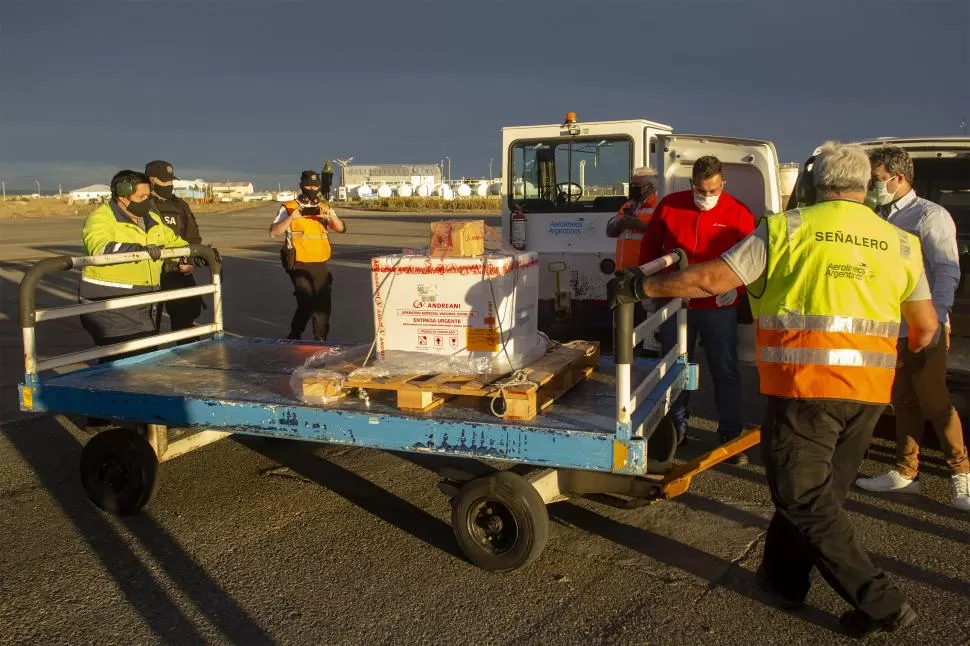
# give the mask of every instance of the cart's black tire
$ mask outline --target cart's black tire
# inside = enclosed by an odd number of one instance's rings
[[[647,458],[660,462],[670,462],[674,458],[678,445],[679,439],[676,427],[669,415],[664,417],[648,440],[647,445]]]
[[[452,524],[460,549],[472,563],[486,570],[497,572],[507,572],[526,566],[538,557],[544,549],[549,533],[549,518],[545,503],[532,485],[520,475],[505,470],[472,480],[463,486],[452,501]]]
[[[107,512],[122,516],[139,512],[148,504],[158,488],[158,459],[152,447],[144,437],[134,430],[123,428],[113,428],[97,434],[88,441],[82,450],[80,462],[80,470],[82,485],[92,502]]]

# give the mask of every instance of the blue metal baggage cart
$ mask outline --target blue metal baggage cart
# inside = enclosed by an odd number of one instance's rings
[[[694,387],[696,368],[686,363],[686,309],[676,298],[634,328],[633,305],[618,306],[614,315],[616,357],[601,359],[596,372],[528,422],[510,422],[485,411],[446,404],[428,413],[405,413],[377,398],[348,398],[324,407],[306,405],[290,391],[290,375],[323,344],[232,336],[224,333],[219,258],[208,246],[164,250],[163,258],[203,257],[212,272],[212,283],[189,288],[44,309],[35,307],[35,290],[44,275],[95,265],[106,265],[148,259],[147,252],[86,257],[55,257],[40,261],[28,270],[20,286],[20,319],[24,343],[25,377],[19,391],[23,411],[85,415],[112,420],[117,425],[94,435],[81,450],[80,481],[94,504],[115,514],[137,513],[149,502],[158,487],[160,463],[236,433],[512,463],[515,467],[482,474],[454,467],[442,470],[441,489],[451,496],[453,526],[458,543],[471,562],[491,571],[509,571],[526,565],[540,555],[548,535],[549,520],[545,505],[572,496],[594,495],[608,503],[627,506],[683,493],[693,475],[758,442],[757,430],[686,464],[671,464],[678,438],[667,416],[671,401],[686,387]],[[162,302],[191,295],[211,295],[213,302],[213,323],[57,357],[38,359],[34,332],[36,323],[89,313]],[[661,322],[676,316],[680,344],[660,360],[635,358],[635,349]],[[643,266],[648,275],[682,261],[682,254],[675,253]],[[145,353],[85,367],[84,362],[135,352]],[[196,431],[170,443],[169,427]]]

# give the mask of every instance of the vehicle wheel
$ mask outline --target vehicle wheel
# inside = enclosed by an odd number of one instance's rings
[[[674,458],[679,441],[676,426],[669,416],[665,416],[648,440],[647,445],[647,457],[658,462],[670,462]]]
[[[470,561],[483,569],[495,572],[508,572],[529,564],[541,554],[548,539],[549,527],[548,511],[540,495],[527,480],[515,473],[503,471],[469,481],[460,489],[452,504],[452,524],[459,546]]]
[[[146,439],[135,431],[124,428],[113,428],[97,434],[82,449],[80,467],[82,484],[91,501],[104,510],[117,515],[129,515],[138,512],[148,504],[157,489],[158,481],[158,461],[154,451]]]

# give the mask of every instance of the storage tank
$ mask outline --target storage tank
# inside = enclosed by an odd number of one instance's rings
[[[484,181],[480,181],[477,185],[475,189],[475,195],[479,197],[486,197],[489,192],[489,185]]]
[[[355,193],[358,198],[363,198],[372,195],[373,191],[369,185],[365,183],[360,185],[355,189]]]
[[[791,162],[782,164],[779,167],[780,188],[783,199],[787,203],[787,197],[791,195],[795,189],[800,171],[800,164]]]
[[[377,194],[378,198],[389,198],[392,196],[393,192],[390,186],[386,184],[381,184],[377,190]]]
[[[456,192],[458,197],[466,198],[471,196],[472,192],[471,187],[465,183],[461,183],[457,188]]]
[[[492,182],[488,187],[488,193],[491,195],[501,195],[501,182]]]
[[[416,187],[415,192],[418,197],[429,197],[432,191],[430,186],[427,184],[421,184]]]
[[[400,185],[397,189],[397,193],[399,197],[407,198],[413,196],[413,189],[411,184],[405,182]]]
[[[441,184],[436,187],[435,194],[448,202],[454,198],[454,191],[449,185],[445,184]]]

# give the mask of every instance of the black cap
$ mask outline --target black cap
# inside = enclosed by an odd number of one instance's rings
[[[320,175],[318,171],[314,170],[306,170],[301,173],[300,186],[320,186],[321,184]]]
[[[160,160],[156,160],[147,164],[145,168],[145,174],[149,176],[165,182],[172,181],[175,179],[173,166],[168,162]]]

